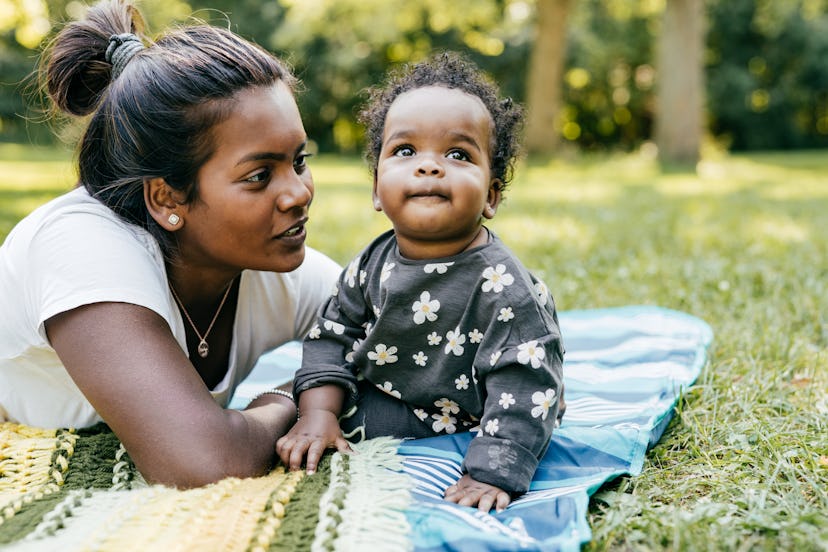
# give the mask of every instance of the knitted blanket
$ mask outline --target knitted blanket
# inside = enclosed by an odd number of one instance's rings
[[[561,312],[560,321],[567,348],[565,371],[567,413],[535,475],[530,491],[499,514],[486,514],[442,501],[442,492],[460,476],[460,463],[472,433],[401,442],[380,438],[355,444],[356,455],[329,454],[312,477],[278,468],[266,476],[248,479],[229,478],[205,487],[183,491],[145,484],[120,443],[104,424],[83,430],[35,428],[11,423],[0,424],[0,547],[4,550],[412,550],[576,550],[591,537],[586,518],[589,497],[604,483],[616,477],[640,473],[646,450],[662,436],[681,391],[695,381],[705,362],[713,332],[701,319],[655,306]],[[246,404],[248,397],[291,376],[302,350],[295,343],[265,356],[233,400],[236,406]]]

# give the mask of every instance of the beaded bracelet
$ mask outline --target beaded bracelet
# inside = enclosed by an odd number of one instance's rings
[[[258,399],[264,396],[269,394],[282,396],[287,398],[294,402],[295,402],[293,394],[278,388],[273,389],[264,391],[254,396],[248,404],[248,406]]]

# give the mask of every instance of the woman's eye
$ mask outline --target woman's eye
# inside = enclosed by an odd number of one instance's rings
[[[293,166],[295,171],[299,173],[303,172],[307,167],[307,159],[313,155],[309,153],[303,152],[298,155],[294,160]]]
[[[456,160],[465,161],[471,160],[470,159],[469,155],[465,152],[461,150],[453,150],[448,152],[446,156],[447,158]]]
[[[410,157],[416,154],[415,153],[414,149],[409,146],[400,146],[394,150],[394,155],[402,157]]]
[[[269,181],[270,171],[266,169],[264,169],[252,175],[245,179],[246,182],[255,183],[261,183]]]

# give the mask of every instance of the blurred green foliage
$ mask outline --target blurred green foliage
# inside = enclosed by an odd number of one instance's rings
[[[725,141],[725,145],[738,150],[803,148],[828,145],[828,19],[825,0],[729,0],[712,3],[710,7],[711,25],[708,41],[708,100],[711,112],[711,131]]]
[[[292,64],[305,85],[299,99],[308,132],[322,151],[355,152],[361,147],[361,130],[355,122],[365,88],[380,82],[389,68],[408,61],[416,61],[436,49],[462,50],[497,81],[505,94],[524,101],[526,73],[535,32],[533,0],[469,0],[465,2],[377,0],[137,0],[153,31],[164,29],[169,22],[195,17],[225,26],[279,54]],[[828,147],[828,0],[706,0],[708,34],[706,54],[707,119],[711,137],[720,145],[736,150]],[[581,0],[572,4],[563,87],[564,106],[559,131],[566,142],[582,150],[635,149],[650,139],[658,81],[654,49],[665,0]],[[37,113],[27,108],[21,84],[36,65],[37,45],[52,23],[76,17],[83,9],[79,0],[0,0],[0,141],[50,141]]]

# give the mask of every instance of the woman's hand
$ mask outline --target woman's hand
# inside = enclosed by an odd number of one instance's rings
[[[462,506],[476,507],[481,511],[488,513],[494,505],[497,512],[501,512],[510,504],[511,500],[509,493],[495,486],[480,482],[465,473],[458,482],[448,488],[445,493],[445,499],[450,502],[456,503]]]
[[[319,462],[326,448],[335,448],[342,453],[350,453],[351,449],[348,443],[342,435],[337,416],[331,410],[317,408],[303,410],[300,418],[287,434],[279,439],[276,444],[276,450],[283,463],[292,471],[300,469],[304,457],[306,456],[306,469],[308,474],[315,473]]]

